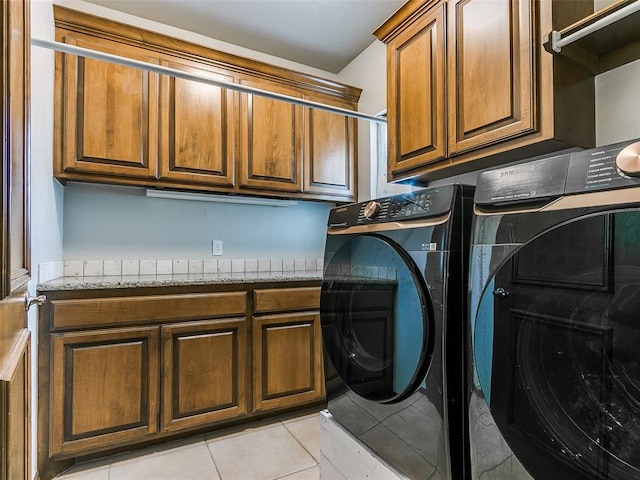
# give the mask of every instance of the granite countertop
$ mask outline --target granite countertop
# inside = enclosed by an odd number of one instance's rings
[[[201,273],[185,274],[117,275],[87,276],[67,276],[37,284],[37,290],[41,292],[60,290],[82,290],[155,287],[196,285],[227,284],[236,284],[270,282],[307,281],[322,280],[323,270],[302,270],[300,271],[259,272],[225,273],[205,274]]]

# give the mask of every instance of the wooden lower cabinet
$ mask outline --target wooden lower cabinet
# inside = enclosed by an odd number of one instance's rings
[[[254,410],[258,411],[302,404],[317,400],[324,396],[324,382],[322,366],[322,350],[320,316],[319,317],[320,288],[314,287],[296,288],[256,289],[253,293],[254,307],[253,328],[253,386]]]
[[[246,361],[247,345],[246,322],[244,318],[182,323],[163,326],[162,331],[163,376],[162,380],[163,398],[162,429],[168,431],[196,426],[238,416],[247,413],[246,376]]]
[[[102,455],[251,420],[254,417],[321,403],[324,395],[319,310],[319,281],[278,283],[46,291],[47,301],[40,310],[38,343],[38,472],[40,480],[49,480],[79,459],[89,455]],[[288,283],[301,284],[290,289]]]
[[[106,330],[54,334],[52,338],[51,421],[51,436],[50,451],[52,455],[85,451],[142,438],[157,431],[158,397],[158,345],[159,331],[157,327],[141,328],[121,328]]]
[[[254,410],[264,410],[305,403],[322,398],[324,381],[321,369],[322,353],[320,317],[317,313],[304,313],[273,315],[254,318],[253,340],[254,344]]]

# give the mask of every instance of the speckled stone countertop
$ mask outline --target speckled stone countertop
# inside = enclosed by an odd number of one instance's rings
[[[41,292],[63,290],[81,290],[133,288],[200,285],[223,284],[236,284],[270,282],[285,282],[322,280],[322,270],[303,270],[301,271],[260,272],[225,273],[207,274],[200,273],[186,274],[125,275],[119,276],[115,275],[101,276],[67,276],[37,284],[37,290]]]

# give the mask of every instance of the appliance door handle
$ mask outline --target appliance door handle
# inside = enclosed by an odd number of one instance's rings
[[[504,298],[505,298],[511,295],[510,292],[506,291],[503,287],[499,287],[493,291],[493,295],[497,297]]]

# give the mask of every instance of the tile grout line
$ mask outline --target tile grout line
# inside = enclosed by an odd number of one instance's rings
[[[286,424],[285,423],[281,421],[281,422],[285,429],[296,441],[304,450],[306,452],[310,455],[312,459],[315,463],[315,466],[319,466],[319,462],[312,453],[305,446],[291,430],[287,428]],[[301,471],[308,470],[306,469],[302,469],[304,470],[299,470]]]

